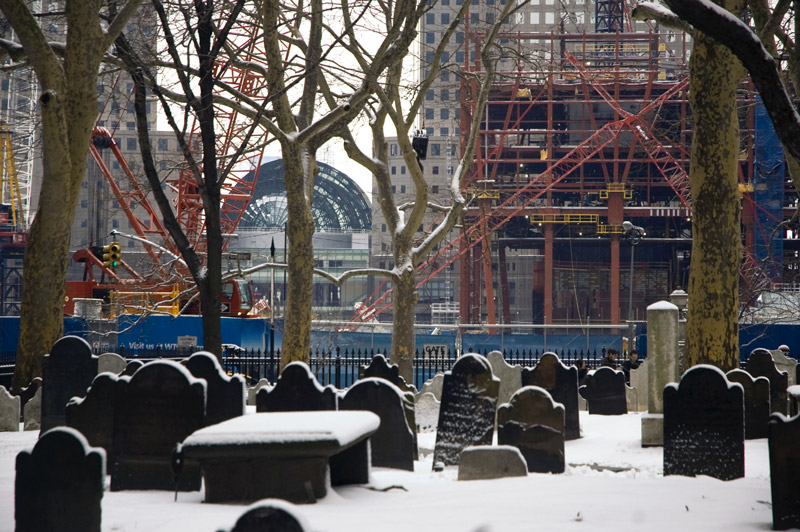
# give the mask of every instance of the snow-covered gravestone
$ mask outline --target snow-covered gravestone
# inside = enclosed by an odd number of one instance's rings
[[[528,472],[551,473],[563,473],[565,469],[565,410],[563,405],[556,403],[547,391],[537,386],[526,386],[513,395],[509,402],[498,408],[498,444],[514,446],[519,449],[526,461]]]
[[[773,530],[785,530],[791,528],[800,528],[800,462],[797,451],[797,443],[800,439],[800,415],[789,418],[779,414],[773,414],[770,419],[768,428],[769,436],[768,444],[769,450],[771,496],[773,519]]]
[[[379,378],[387,380],[404,392],[409,392],[416,393],[414,386],[409,385],[399,373],[399,367],[395,364],[389,364],[384,355],[380,354],[374,356],[369,365],[359,367],[359,378]]]
[[[435,376],[424,383],[421,390],[417,395],[417,397],[425,393],[429,393],[433,394],[437,401],[441,401],[441,397],[443,384],[444,374],[442,373],[437,373]]]
[[[126,367],[121,374],[121,376],[131,376],[139,369],[144,366],[143,362],[139,360],[132,360],[127,363]]]
[[[41,430],[44,432],[56,426],[65,425],[65,411],[67,402],[73,397],[83,397],[98,371],[98,358],[92,354],[91,347],[86,340],[76,336],[65,336],[57,341],[53,346],[50,353],[44,356],[42,368],[43,385],[41,415]]]
[[[522,369],[519,365],[511,366],[505,360],[501,351],[494,350],[487,354],[487,358],[492,368],[493,374],[500,379],[500,383],[497,402],[500,405],[508,402],[513,395],[522,387]]]
[[[20,415],[20,397],[12,395],[7,391],[5,387],[0,386],[0,432],[14,432],[19,431]]]
[[[648,342],[647,371],[647,413],[642,415],[642,447],[663,445],[663,414],[664,410],[663,393],[665,386],[679,380],[679,311],[677,306],[667,301],[660,301],[648,306],[647,311]]]
[[[24,431],[40,430],[41,425],[40,421],[41,417],[41,403],[42,389],[40,385],[36,390],[32,397],[23,405],[23,415]]]
[[[379,378],[364,378],[353,384],[339,400],[339,410],[364,410],[374,412],[380,419],[380,427],[370,438],[372,466],[400,469],[414,471],[414,433],[409,425],[406,414],[406,402],[413,401],[396,386],[387,380]]]
[[[745,369],[748,373],[754,377],[766,377],[770,382],[770,390],[771,412],[775,412],[787,415],[788,399],[787,389],[788,387],[788,373],[784,371],[779,371],[775,365],[772,355],[768,349],[758,348],[752,351],[747,361]]]
[[[555,402],[563,404],[565,411],[565,439],[571,440],[580,438],[578,379],[578,369],[574,366],[565,366],[555,353],[549,352],[543,354],[538,364],[532,369],[524,368],[522,374],[522,386],[539,386],[548,392]]]
[[[17,455],[16,464],[15,505],[16,532],[101,532],[101,500],[103,495],[105,468],[105,454],[103,450],[91,448],[83,435],[71,428],[60,427],[44,433],[30,452],[22,451]]]
[[[447,465],[458,465],[460,452],[467,447],[477,445],[491,445],[493,436],[496,404],[500,381],[493,376],[490,364],[486,358],[478,354],[468,353],[458,359],[450,372],[445,372],[433,462],[434,468],[440,463]]]
[[[490,444],[466,447],[459,456],[458,481],[484,480],[513,477],[527,476],[528,471],[525,459],[517,447],[505,445],[492,446]]]
[[[262,378],[257,382],[255,386],[248,387],[247,394],[247,405],[252,406],[256,406],[256,398],[258,391],[262,388],[267,387],[271,387],[271,384],[268,379]]]
[[[664,457],[663,474],[688,476],[707,475],[724,481],[744,477],[744,391],[740,384],[730,382],[719,368],[709,365],[697,365],[686,371],[678,384],[673,383],[665,387],[663,396],[664,404]]]
[[[425,392],[418,395],[415,400],[415,419],[417,427],[417,431],[422,433],[427,432],[434,432],[437,426],[441,402],[431,392]]]
[[[93,381],[84,398],[73,397],[66,407],[66,424],[82,433],[86,438],[91,446],[104,449],[108,457],[111,455],[114,424],[114,415],[117,401],[116,400],[118,378],[116,374],[105,372],[98,375]],[[107,464],[110,473],[110,460]]]
[[[245,414],[246,389],[244,379],[239,375],[230,376],[226,375],[215,356],[208,352],[200,351],[195,353],[181,363],[189,370],[194,377],[204,379],[207,385],[206,408],[206,426],[215,424]]]
[[[284,368],[275,386],[271,388],[261,388],[256,395],[256,412],[277,412],[337,410],[337,394],[332,386],[322,387],[304,362],[292,362]]]
[[[114,418],[111,460],[111,491],[156,489],[165,490],[176,490],[175,479],[171,466],[174,448],[190,435],[204,426],[205,410],[206,382],[192,376],[186,368],[172,361],[156,361],[144,365],[131,377],[120,377],[117,384],[118,392]],[[177,489],[181,491],[198,491],[201,485],[200,467],[186,462],[178,477]]]
[[[743,388],[744,394],[745,439],[755,439],[766,438],[768,434],[768,424],[770,412],[770,388],[768,379],[764,377],[753,378],[748,372],[738,369],[733,369],[726,374],[728,380],[741,384]]]
[[[305,532],[310,530],[304,519],[295,509],[293,505],[277,500],[272,500],[267,503],[261,502],[254,505],[241,515],[230,532]],[[221,530],[217,532],[228,532]]]
[[[98,373],[108,372],[119,375],[127,368],[127,362],[123,357],[115,353],[104,353],[99,355],[98,356]]]
[[[579,389],[579,393],[587,401],[589,414],[610,415],[621,415],[627,413],[627,404],[625,378],[624,373],[609,367],[600,367],[593,373],[585,377],[584,384]]]
[[[785,351],[779,350],[770,350],[776,367],[779,371],[785,371],[788,375],[788,386],[792,386],[797,384],[797,369],[798,364],[797,360],[786,355]]]

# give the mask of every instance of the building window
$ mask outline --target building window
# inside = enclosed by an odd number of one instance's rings
[[[486,13],[486,23],[489,24],[494,24],[495,20],[495,14],[493,13]]]
[[[429,44],[435,43],[435,39],[434,32],[426,32],[425,37],[425,42]]]
[[[398,145],[394,143],[391,143],[389,146],[391,156],[397,156],[398,152]]]
[[[434,90],[432,89],[430,89],[426,91],[426,100],[429,101],[433,101],[435,96],[434,95]]]
[[[443,119],[449,119],[449,109],[445,108],[441,108],[440,111],[440,118]]]
[[[83,201],[82,199],[80,204],[82,209],[87,209],[88,207],[88,200],[84,199]]]
[[[382,224],[381,227],[381,232],[386,232],[387,227],[386,224]]]
[[[159,169],[165,171],[167,170],[167,161],[163,160],[159,162]]]
[[[464,33],[462,32],[457,32],[455,38],[456,36],[456,43],[459,44],[463,43],[464,41]]]
[[[434,133],[434,128],[432,127],[426,127],[425,129],[426,133],[428,136],[432,136]]]
[[[446,51],[443,51],[441,57],[441,61],[443,64],[448,62],[450,59],[450,52]]]
[[[540,13],[538,12],[532,11],[530,14],[530,23],[535,25],[540,23]]]
[[[444,82],[448,82],[450,77],[449,74],[450,74],[449,70],[445,69],[440,72],[440,81]]]
[[[128,151],[135,151],[137,148],[137,140],[135,137],[131,137],[126,139],[126,147]]]
[[[168,139],[164,138],[162,139],[158,139],[157,147],[158,151],[167,151],[168,149]]]
[[[112,228],[119,228],[119,220],[117,219],[112,219]]]
[[[396,170],[397,170],[396,166],[392,166],[391,169],[391,173],[392,175],[396,175]]]
[[[400,171],[401,175],[405,175],[406,173],[406,167],[407,166],[403,165],[400,167]]]
[[[441,128],[440,129],[440,135],[445,136],[449,135],[449,128],[447,127],[443,127]]]
[[[465,55],[463,51],[457,51],[455,56],[456,58],[456,62],[459,63],[464,63]]]
[[[433,13],[427,13],[426,16],[426,21],[425,19],[426,24],[435,24],[435,14]]]
[[[433,63],[435,55],[433,51],[427,51],[425,55],[425,60],[427,64],[429,64]]]
[[[434,109],[432,108],[425,108],[425,119],[428,120],[432,120],[434,117]]]
[[[434,156],[440,156],[441,154],[441,147],[440,143],[433,143],[430,145],[431,149],[431,155]]]
[[[545,23],[548,24],[554,24],[554,13],[552,12],[548,12],[546,13],[545,14]]]
[[[449,101],[449,89],[445,88],[443,89],[441,89],[441,100],[444,101]]]
[[[441,24],[446,25],[450,23],[450,14],[448,13],[441,13],[440,19],[441,23]]]
[[[392,188],[392,193],[396,193],[396,186],[394,185],[392,185],[391,190]]]
[[[402,194],[406,193],[406,185],[401,185],[400,188],[400,193]]]
[[[473,13],[470,13],[470,23],[473,24],[478,24],[479,22],[479,13]]]
[[[126,125],[127,129],[130,130],[135,130],[135,122],[127,122]]]

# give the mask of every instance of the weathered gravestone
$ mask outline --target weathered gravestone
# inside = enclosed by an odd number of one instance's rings
[[[418,395],[415,401],[415,418],[418,432],[434,432],[437,427],[438,420],[441,403],[436,398],[433,393],[427,392]]]
[[[204,426],[206,382],[192,376],[186,368],[172,361],[156,361],[144,365],[131,377],[119,378],[117,401],[114,416],[111,461],[111,491],[156,489],[163,490],[173,490],[177,488],[171,466],[174,448],[188,436]],[[187,462],[183,464],[178,480],[177,489],[181,491],[195,491],[200,489],[201,475],[198,465]]]
[[[374,356],[369,365],[359,367],[359,379],[368,378],[379,378],[387,380],[396,386],[402,391],[416,393],[415,388],[406,383],[405,379],[399,375],[399,367],[395,364],[389,364],[384,355],[380,354]]]
[[[119,375],[127,369],[127,362],[123,357],[115,353],[104,353],[99,355],[98,356],[98,373],[108,372]]]
[[[458,481],[473,480],[486,480],[511,477],[527,476],[527,467],[525,463],[525,459],[516,447],[502,445],[496,446],[483,445],[468,447],[461,452],[459,462]]]
[[[406,409],[414,407],[403,403],[413,402],[413,397],[403,393],[399,388],[387,380],[379,378],[364,378],[354,383],[339,400],[339,410],[364,410],[374,412],[380,419],[380,427],[370,438],[371,462],[373,466],[400,469],[414,471],[414,433],[407,420]]]
[[[788,397],[787,393],[788,383],[788,373],[779,371],[775,365],[771,354],[768,349],[758,348],[752,351],[747,361],[745,369],[748,373],[754,377],[766,377],[770,382],[770,404],[771,412],[786,414],[788,405]]]
[[[663,393],[664,415],[664,475],[681,475],[685,476],[708,475],[725,481],[744,477],[744,392],[740,384],[730,382],[719,368],[708,365],[697,365],[685,372],[679,383],[673,383],[666,386]]]
[[[437,400],[441,402],[441,397],[443,384],[444,380],[444,373],[437,373],[435,376],[424,383],[421,390],[418,395],[418,396],[424,393],[432,393]]]
[[[189,369],[194,377],[205,380],[207,385],[206,394],[206,427],[245,414],[246,387],[244,379],[239,375],[230,376],[226,375],[215,356],[209,352],[201,351],[195,353],[181,363]]]
[[[56,426],[65,425],[65,411],[67,402],[73,397],[83,397],[97,373],[98,358],[92,354],[90,345],[83,339],[76,336],[65,336],[57,341],[51,350],[50,354],[44,356],[42,366],[43,388],[41,410],[41,431],[45,432]]]
[[[292,505],[278,500],[271,500],[267,503],[259,503],[241,515],[230,532],[307,532],[311,530],[305,521]],[[221,530],[217,532],[227,532]]]
[[[555,402],[563,404],[565,411],[565,439],[572,440],[580,438],[578,379],[578,369],[574,366],[565,366],[554,352],[545,352],[538,363],[534,368],[524,368],[522,374],[522,386],[537,386],[547,391]]]
[[[498,408],[498,444],[514,446],[519,449],[526,461],[528,472],[551,473],[563,473],[565,469],[565,410],[563,405],[555,402],[549,393],[541,387],[527,386],[519,390],[508,403]]]
[[[36,430],[40,430],[41,424],[41,403],[42,389],[40,386],[23,408],[24,431]]]
[[[450,372],[445,373],[433,462],[435,467],[438,462],[447,465],[457,465],[462,450],[469,446],[478,445],[490,445],[492,441],[499,381],[493,375],[488,360],[481,355],[470,353],[459,358]]]
[[[131,376],[139,369],[144,366],[144,362],[137,360],[133,360],[128,362],[125,369],[121,374],[121,376]]]
[[[337,394],[332,386],[323,387],[311,372],[306,364],[302,362],[292,362],[284,368],[275,386],[271,389],[265,388],[260,389],[256,396],[256,412],[318,411],[323,410],[337,410]]]
[[[773,358],[774,364],[779,371],[785,371],[788,375],[788,386],[792,386],[797,384],[797,367],[798,365],[797,360],[789,356],[782,350],[778,349],[779,350],[771,350],[770,352]]]
[[[117,402],[116,398],[118,377],[114,373],[104,372],[95,377],[84,398],[73,397],[66,407],[66,424],[82,433],[86,438],[91,446],[104,449],[107,456],[111,456],[114,425],[114,415]],[[111,460],[107,462],[108,473],[111,473]]]
[[[630,371],[630,387],[637,391],[635,395],[636,401],[635,405],[628,407],[629,411],[647,411],[648,407],[647,401],[648,395],[648,367],[647,360],[643,360],[639,368]]]
[[[626,387],[624,373],[608,367],[600,367],[592,374],[586,376],[584,383],[579,389],[580,395],[587,401],[589,414],[610,415],[621,415],[627,413]]]
[[[744,394],[745,438],[750,439],[766,438],[768,434],[768,424],[770,413],[770,395],[769,380],[765,377],[759,377],[753,378],[748,372],[738,369],[733,369],[726,374],[729,381],[741,384],[743,388]]]
[[[642,447],[663,445],[663,390],[666,385],[679,380],[679,344],[681,336],[680,314],[677,306],[667,301],[659,301],[647,306],[648,347],[646,392],[638,395],[646,397],[647,412],[642,415],[641,423]]]
[[[105,467],[105,453],[100,449],[93,449],[79,432],[67,427],[60,427],[43,434],[30,452],[22,451],[17,455],[16,464],[15,504],[16,532],[101,532],[101,501],[103,494]]]
[[[15,432],[19,431],[20,425],[20,397],[12,395],[7,391],[5,387],[0,386],[0,432]]]
[[[800,528],[800,469],[800,455],[798,451],[798,441],[800,441],[800,414],[790,418],[775,413],[770,417],[768,441],[770,466],[770,477],[773,520],[773,530],[785,530],[791,528]]]
[[[41,377],[35,377],[26,388],[23,388],[19,394],[21,404],[20,406],[21,410],[20,412],[21,416],[20,421],[24,421],[24,410],[27,403],[39,392],[39,398],[42,393],[38,391],[41,389],[42,381]],[[39,400],[39,410],[41,403]]]
[[[513,395],[523,386],[522,379],[522,369],[519,365],[511,366],[505,360],[501,351],[496,350],[491,352],[486,356],[492,368],[492,372],[494,376],[500,379],[500,383],[497,401],[498,406],[508,402]]]
[[[259,390],[266,387],[268,388],[272,386],[268,379],[262,378],[252,387],[248,387],[247,394],[247,405],[252,406],[256,406],[256,396]]]

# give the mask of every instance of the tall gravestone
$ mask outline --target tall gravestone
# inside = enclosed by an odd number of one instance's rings
[[[792,386],[798,384],[797,379],[797,372],[798,362],[793,357],[787,356],[785,352],[779,349],[770,351],[776,368],[780,371],[785,371],[788,375],[788,386]]]
[[[194,377],[205,380],[207,385],[206,395],[206,425],[212,425],[245,414],[246,386],[243,377],[239,375],[227,376],[215,356],[209,352],[201,351],[192,355],[181,363],[189,369]]]
[[[478,354],[470,353],[459,358],[450,372],[445,372],[433,462],[434,468],[440,463],[447,465],[458,465],[460,452],[467,447],[475,445],[490,445],[492,441],[499,380],[493,376],[490,364],[486,358]]]
[[[101,532],[101,501],[103,494],[105,467],[105,453],[99,449],[93,449],[79,432],[67,427],[60,427],[43,434],[30,452],[22,451],[17,455],[16,464],[15,505],[16,532]]]
[[[12,395],[7,391],[5,387],[0,386],[0,432],[15,432],[19,431],[20,425],[20,397]]]
[[[547,391],[537,386],[526,386],[513,395],[509,402],[498,409],[498,444],[516,446],[525,458],[528,472],[553,473],[563,473],[565,469],[565,410],[563,405],[555,402]]]
[[[587,401],[589,414],[610,415],[621,415],[627,413],[627,403],[625,377],[623,372],[609,367],[600,367],[591,374],[587,375],[579,389],[580,395]]]
[[[271,500],[267,502],[262,502],[251,508],[241,515],[230,532],[298,532],[311,531],[301,515],[296,512],[293,505],[277,500]],[[217,532],[227,532],[221,530]]]
[[[175,447],[191,434],[204,426],[206,385],[205,381],[193,377],[186,368],[172,361],[157,361],[146,364],[131,377],[119,378],[117,404],[115,409],[111,461],[111,490],[176,490],[176,484],[171,465]],[[181,491],[196,491],[200,489],[201,477],[199,466],[185,462],[178,478],[177,489]]]
[[[769,420],[768,437],[770,472],[771,496],[773,519],[773,529],[778,530],[785,530],[791,528],[800,528],[800,466],[800,454],[798,454],[798,443],[800,439],[800,415],[789,418],[779,414],[773,414]]]
[[[632,369],[630,372],[630,387],[636,390],[636,402],[632,409],[629,405],[629,410],[638,411],[647,411],[648,407],[648,367],[647,360],[643,360],[641,365],[636,369]]]
[[[24,431],[40,430],[41,426],[41,403],[42,389],[40,386],[23,408]]]
[[[664,390],[664,464],[663,469],[664,475],[681,475],[685,476],[708,475],[725,481],[744,477],[744,394],[742,386],[737,383],[731,383],[720,369],[710,365],[697,365],[686,371],[678,384],[667,385]]]
[[[574,366],[565,366],[555,353],[549,352],[543,354],[538,364],[533,368],[524,368],[522,374],[522,386],[537,386],[547,391],[555,402],[563,404],[565,411],[565,439],[572,440],[580,438],[578,379],[578,369]]]
[[[418,395],[415,400],[415,418],[418,433],[434,432],[437,427],[439,414],[441,403],[436,398],[433,393],[427,392]]]
[[[56,426],[65,425],[65,411],[67,402],[73,397],[83,397],[97,373],[97,357],[92,354],[90,345],[82,338],[75,336],[66,336],[56,341],[49,355],[44,355],[42,369],[43,383],[41,413],[41,431],[45,432]]]
[[[292,362],[284,368],[275,386],[270,389],[265,387],[259,390],[256,396],[256,412],[318,411],[323,410],[337,410],[337,394],[332,386],[323,387],[311,372],[306,364],[302,362]]]
[[[746,371],[754,377],[766,377],[770,382],[771,412],[775,412],[787,415],[788,399],[787,389],[788,387],[788,374],[784,371],[779,371],[775,365],[771,354],[769,350],[761,348],[757,348],[751,352],[746,364]]]
[[[359,369],[359,378],[379,378],[387,380],[404,392],[409,392],[416,393],[415,387],[409,385],[399,373],[399,367],[395,364],[390,364],[383,354],[375,355],[368,366],[361,366]]]
[[[500,379],[500,383],[498,395],[497,404],[501,405],[508,402],[513,395],[522,387],[522,368],[518,365],[512,366],[507,363],[501,351],[496,350],[491,352],[486,356],[492,368],[493,375]]]
[[[414,471],[414,433],[406,418],[404,403],[412,400],[396,386],[387,380],[379,378],[363,378],[354,383],[339,400],[339,410],[366,410],[375,413],[380,419],[379,429],[370,437],[371,462],[373,466],[400,469]]]
[[[39,398],[41,394],[40,390],[42,385],[42,381],[41,377],[35,377],[26,388],[22,389],[19,395],[21,403],[21,417],[20,421],[24,421],[24,410],[27,403],[39,392]],[[39,399],[38,407],[40,411],[40,407],[41,402]]]
[[[117,375],[109,372],[104,372],[95,377],[84,398],[73,398],[66,406],[66,424],[82,433],[86,438],[91,446],[104,449],[107,456],[111,456],[114,425],[114,415],[117,402]],[[107,461],[108,473],[111,473],[111,460]]]
[[[642,447],[663,445],[663,389],[670,383],[679,381],[679,311],[677,306],[667,301],[660,301],[648,306],[647,311],[648,342],[647,373],[647,412],[642,415]]]
[[[726,374],[729,381],[738,383],[743,386],[744,395],[745,439],[752,439],[766,438],[768,434],[768,424],[770,413],[770,391],[769,382],[766,377],[759,377],[753,378],[748,372],[738,369],[733,369]]]

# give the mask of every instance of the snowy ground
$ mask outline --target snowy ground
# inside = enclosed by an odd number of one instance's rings
[[[707,477],[662,477],[662,448],[640,448],[640,414],[601,416],[581,412],[582,440],[566,442],[567,472],[560,475],[532,474],[525,478],[461,482],[456,481],[457,468],[449,468],[442,473],[431,473],[431,463],[435,434],[420,435],[421,458],[414,473],[374,468],[370,486],[338,488],[317,504],[296,507],[314,532],[403,532],[628,531],[739,531],[772,530],[767,440],[746,441],[746,478],[725,482]],[[103,500],[103,532],[212,532],[231,528],[246,506],[204,504],[202,492],[180,494],[176,504],[170,492],[105,492]],[[19,451],[33,446],[38,433],[0,433],[0,532],[13,531],[14,458]],[[382,489],[392,485],[400,487],[383,492],[366,488]]]

